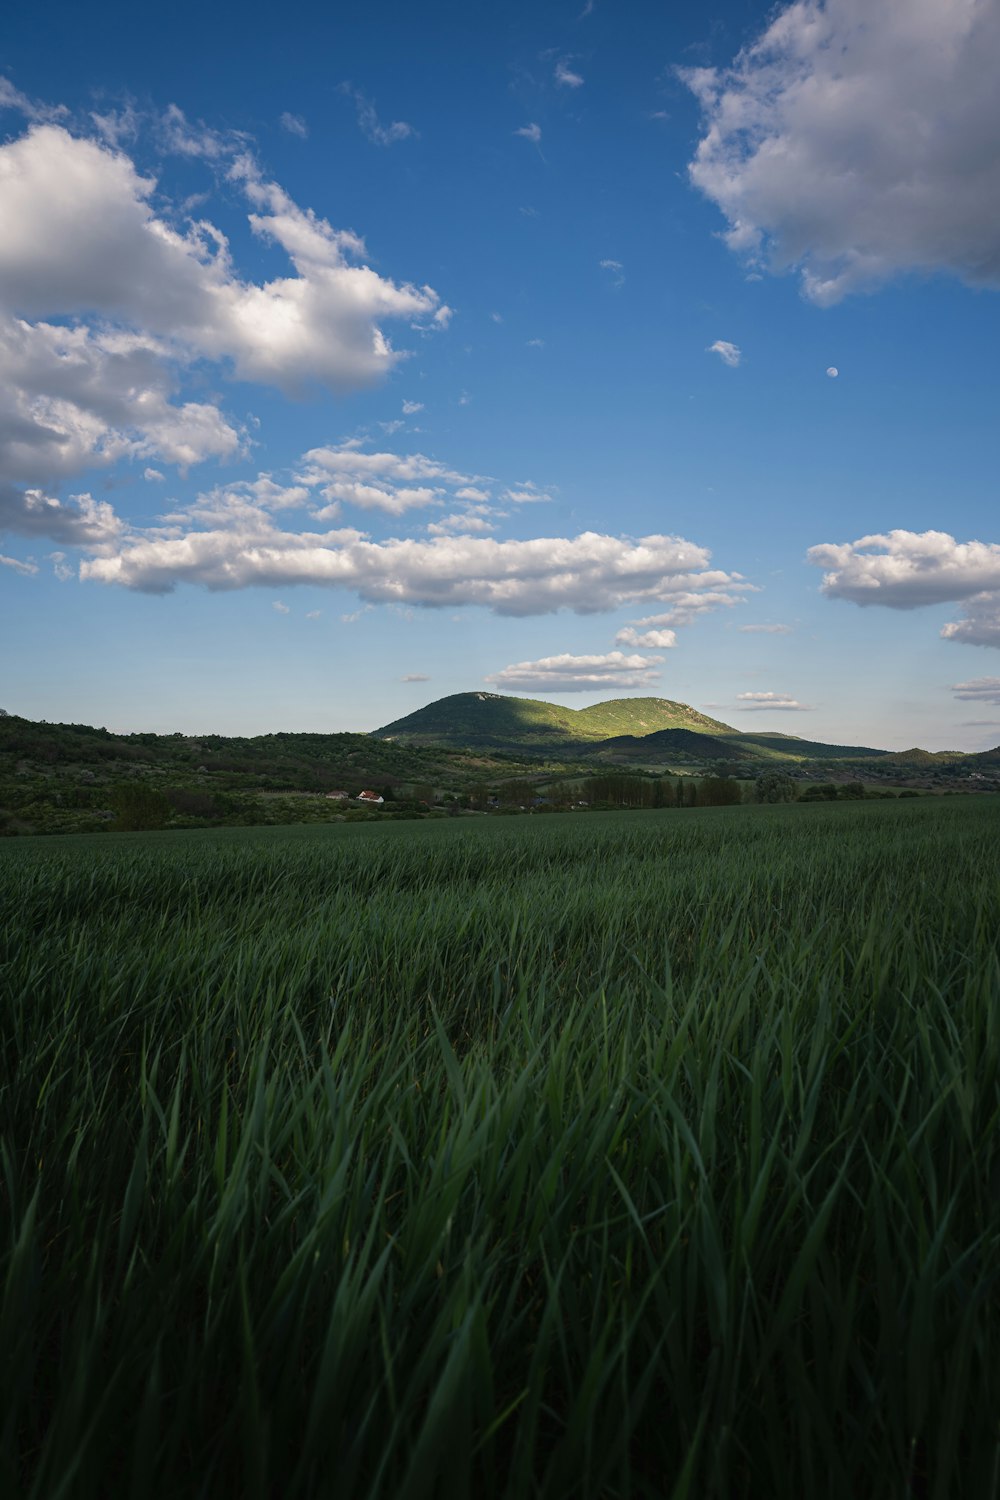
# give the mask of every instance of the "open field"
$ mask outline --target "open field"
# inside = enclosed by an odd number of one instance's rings
[[[1000,797],[633,814],[10,840],[0,847],[0,984],[4,994],[0,1121],[3,1208],[0,1418],[3,1492],[32,1500],[97,1496],[580,1497],[997,1497],[1000,1468]]]

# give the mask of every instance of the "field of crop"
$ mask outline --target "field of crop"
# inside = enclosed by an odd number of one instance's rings
[[[0,1263],[0,1489],[24,1500],[106,1497],[493,1497],[595,1500],[684,1497],[995,1497],[1000,1480],[1000,798],[765,808],[6,841],[0,852],[2,1259]]]

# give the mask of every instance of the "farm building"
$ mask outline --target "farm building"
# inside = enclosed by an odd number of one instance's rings
[[[368,790],[364,790],[358,793],[356,800],[367,805],[382,805],[384,800],[381,795],[373,791]]]
[[[325,794],[327,799],[340,800],[349,800],[349,793],[343,790],[332,790]]]

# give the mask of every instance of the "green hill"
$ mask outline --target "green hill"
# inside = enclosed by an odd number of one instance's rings
[[[705,715],[686,704],[659,698],[615,699],[580,710],[568,709],[542,701],[484,692],[452,694],[374,731],[377,738],[415,745],[435,745],[515,751],[574,753],[586,746],[618,736],[644,737],[663,730],[683,729],[732,734],[730,727]]]

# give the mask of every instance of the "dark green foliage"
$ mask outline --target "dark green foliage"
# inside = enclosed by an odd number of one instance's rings
[[[115,831],[137,832],[154,830],[163,828],[171,812],[171,805],[164,793],[140,782],[126,782],[114,787],[107,798],[116,815],[112,826]]]
[[[766,772],[757,777],[754,789],[755,800],[759,803],[780,803],[794,800],[796,793],[795,783],[790,776],[783,772],[775,770]]]
[[[806,786],[804,790],[800,792],[799,801],[833,801],[837,799],[838,790],[835,783],[813,783]]]
[[[23,1500],[240,1496],[572,1500],[669,1497],[996,1498],[1000,1400],[1000,964],[1000,802],[925,798],[913,807],[890,803],[462,821],[386,826],[7,840],[0,851],[0,967],[4,989],[0,1092],[0,1453],[6,1492]]]
[[[737,805],[743,800],[739,783],[728,777],[710,776],[702,780],[699,787],[698,798],[699,804],[707,807]]]

